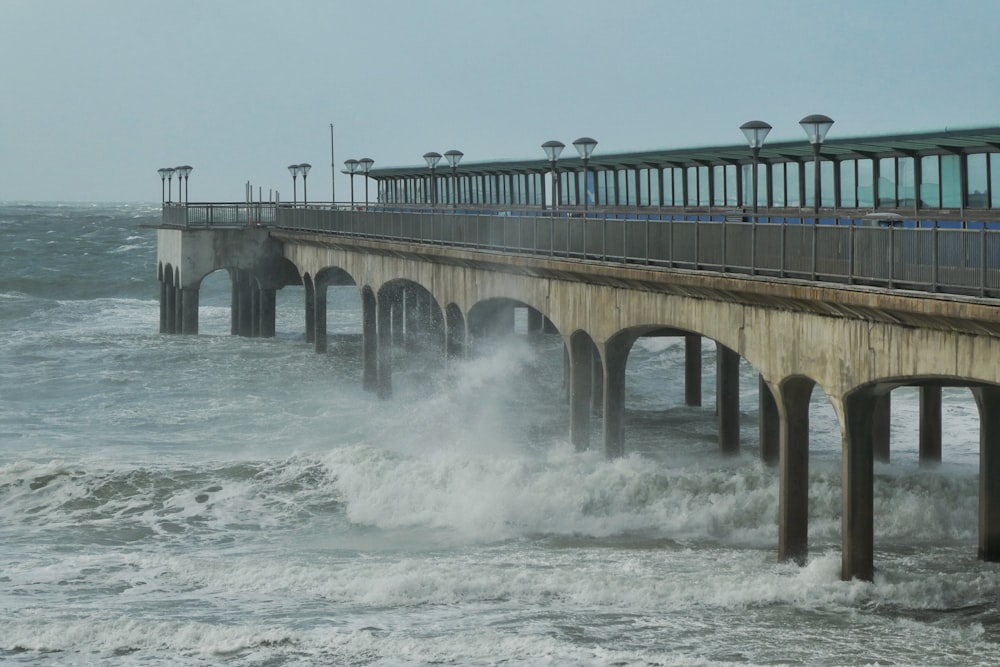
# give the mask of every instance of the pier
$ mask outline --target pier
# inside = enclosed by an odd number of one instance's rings
[[[371,173],[379,192],[376,204],[165,203],[157,234],[162,334],[198,332],[198,289],[203,277],[221,268],[232,278],[232,334],[246,336],[273,336],[275,292],[286,285],[303,285],[305,338],[321,354],[327,345],[326,291],[332,285],[354,285],[361,295],[363,322],[363,387],[384,400],[392,395],[392,357],[402,337],[418,330],[434,339],[443,359],[465,356],[472,343],[512,329],[514,309],[525,309],[530,328],[562,336],[567,361],[569,438],[580,450],[600,445],[610,457],[628,452],[625,424],[625,368],[631,346],[642,336],[681,335],[689,352],[685,380],[688,404],[700,403],[700,340],[709,337],[717,346],[719,449],[722,455],[739,450],[738,362],[744,358],[760,375],[761,456],[779,469],[778,556],[801,561],[808,553],[809,400],[816,385],[822,388],[835,410],[843,441],[842,577],[872,579],[874,572],[873,488],[875,460],[889,457],[888,400],[894,387],[921,387],[920,460],[929,465],[941,459],[941,387],[969,387],[980,409],[980,559],[1000,561],[1000,227],[999,128],[958,133],[907,135],[831,142],[822,149],[784,146],[738,155],[734,147],[585,158],[558,171],[554,160],[455,165],[447,174],[407,167]],[[810,158],[816,175],[813,202],[803,195]],[[590,443],[591,420],[601,418],[602,443]],[[766,165],[749,189],[740,174],[757,172],[758,161]],[[906,189],[898,175],[915,171],[917,179]],[[892,169],[892,199],[881,175]]]

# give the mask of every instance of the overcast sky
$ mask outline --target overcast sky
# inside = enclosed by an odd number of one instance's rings
[[[425,151],[462,150],[466,161],[544,157],[540,144],[552,138],[569,144],[581,134],[597,138],[599,152],[742,143],[738,125],[757,118],[774,125],[770,139],[806,139],[797,121],[810,113],[826,113],[836,121],[829,137],[1000,124],[1000,1],[977,0],[159,0],[0,0],[0,201],[159,201],[158,167],[191,164],[191,201],[242,201],[246,181],[292,199],[287,164],[310,161],[309,200],[330,200],[330,123],[334,123],[337,199],[349,198],[347,177],[339,173],[346,158],[372,157],[376,168],[422,164]]]

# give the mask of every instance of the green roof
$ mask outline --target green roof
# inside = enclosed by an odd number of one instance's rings
[[[1000,151],[1000,127],[947,130],[941,131],[827,139],[822,145],[821,156],[833,160],[913,156],[938,154]],[[589,162],[591,169],[598,170],[644,167],[687,167],[747,163],[751,161],[750,150],[745,142],[728,145],[657,150],[608,154],[594,153]],[[543,155],[533,159],[462,163],[458,166],[457,173],[464,174],[547,172],[551,167]],[[813,157],[813,147],[806,140],[765,143],[760,152],[761,163],[796,161]],[[371,170],[370,176],[378,180],[412,176],[427,176],[427,166],[410,166]],[[582,167],[582,161],[576,156],[559,158],[558,165],[563,169]],[[450,173],[450,166],[438,167],[442,173]]]

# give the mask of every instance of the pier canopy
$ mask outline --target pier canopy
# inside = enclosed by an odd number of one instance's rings
[[[753,207],[753,155],[745,142],[724,145],[616,153],[593,152],[586,164],[579,156],[550,160],[543,154],[524,160],[466,161],[448,170],[432,170],[424,166],[373,169],[369,176],[377,181],[380,204],[498,207],[557,207],[641,208],[703,210]],[[1000,127],[992,127],[853,137],[827,136],[819,151],[820,206],[827,209],[877,209],[913,214],[919,211],[959,214],[973,208],[984,212],[986,218],[1000,218]],[[756,204],[767,212],[816,206],[814,181],[817,162],[813,147],[806,139],[768,142],[759,147]]]

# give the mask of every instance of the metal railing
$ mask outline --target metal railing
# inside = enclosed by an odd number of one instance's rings
[[[722,214],[711,216],[656,215],[638,216],[593,215],[588,217],[533,211],[520,214],[470,213],[448,210],[424,211],[322,207],[300,207],[251,204],[195,204],[184,207],[164,207],[164,224],[178,224],[179,212],[187,212],[180,226],[263,225],[287,230],[334,234],[397,241],[638,266],[673,268],[990,297],[1000,297],[1000,231],[978,223],[955,228],[898,226],[865,219],[823,217],[822,224],[814,224],[814,219],[761,217],[751,221]]]

